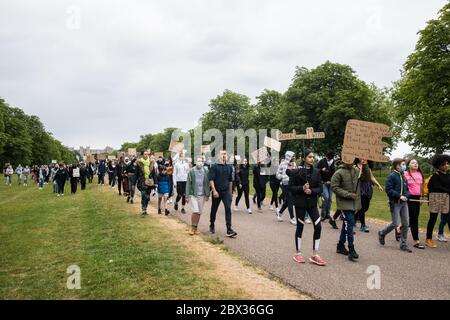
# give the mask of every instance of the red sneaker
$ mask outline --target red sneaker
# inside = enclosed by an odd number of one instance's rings
[[[309,261],[317,265],[321,266],[325,266],[327,263],[317,255],[314,255],[309,257]]]
[[[305,259],[299,254],[297,254],[293,257],[294,261],[295,261],[299,263],[305,263]]]

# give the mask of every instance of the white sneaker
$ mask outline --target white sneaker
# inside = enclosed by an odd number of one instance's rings
[[[312,223],[310,219],[308,217],[306,220],[305,218],[305,223],[310,224]]]
[[[448,242],[448,239],[443,235],[438,235],[437,238],[438,241],[441,242]]]
[[[284,221],[283,220],[282,216],[278,213],[277,213],[276,217],[277,215],[277,220],[280,222]]]
[[[252,213],[252,210],[249,208],[247,209],[248,213]]]
[[[274,209],[272,205],[270,205],[269,209],[272,210]]]
[[[60,194],[57,194],[57,197],[60,197]]]
[[[235,206],[234,209],[234,211],[239,211],[238,206]]]
[[[290,219],[290,223],[294,225],[298,224],[297,223],[295,216],[294,218]]]

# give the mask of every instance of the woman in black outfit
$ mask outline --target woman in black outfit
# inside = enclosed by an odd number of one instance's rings
[[[249,197],[249,168],[247,159],[244,159],[243,162],[244,163],[239,166],[237,173],[237,185],[238,195],[235,202],[235,211],[239,210],[238,209],[238,205],[243,193],[244,193],[244,198],[248,213],[251,214],[252,212],[250,208]]]
[[[320,171],[313,167],[315,154],[310,150],[305,150],[302,156],[303,162],[301,168],[290,171],[289,189],[293,195],[295,210],[297,218],[297,224],[295,236],[296,254],[293,259],[297,262],[302,263],[306,262],[301,253],[302,236],[306,213],[308,213],[313,223],[314,228],[313,241],[313,255],[309,257],[309,261],[317,265],[323,266],[327,263],[319,257],[318,252],[320,243],[321,231],[321,221],[317,205],[318,201],[318,197],[322,195],[322,181]]]
[[[256,166],[253,169],[253,184],[256,196],[256,199],[258,210],[261,210],[261,207],[264,195],[263,193],[263,189],[265,186],[263,179],[261,175],[261,162],[258,162]]]

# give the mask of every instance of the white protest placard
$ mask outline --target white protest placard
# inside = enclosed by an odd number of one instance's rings
[[[57,160],[51,160],[53,161],[50,163],[55,164],[57,163]]]
[[[74,168],[72,174],[72,176],[77,178],[80,177],[80,169],[78,168]]]
[[[212,151],[209,150],[211,150],[211,146],[209,145],[202,145],[201,148],[201,153],[204,154]]]
[[[110,155],[108,155],[108,160],[116,160],[116,156]]]
[[[254,159],[255,163],[262,162],[264,162],[269,156],[267,150],[267,149],[265,146],[261,148],[256,150],[251,154],[253,159]]]
[[[389,145],[381,140],[384,137],[391,137],[392,133],[387,125],[383,124],[351,119],[347,122],[342,150],[342,161],[347,164],[352,164],[355,158],[371,160],[375,162],[387,162],[391,159],[384,155],[383,149]]]
[[[137,152],[136,148],[128,148],[128,152],[127,152],[129,156],[134,156],[134,158],[137,154]]]
[[[281,142],[280,142],[277,140],[271,138],[267,136],[264,139],[264,146],[265,146],[279,152],[281,148]]]
[[[179,142],[174,145],[173,145],[171,149],[168,150],[175,153],[179,153],[179,152],[184,150],[184,144],[180,142]]]

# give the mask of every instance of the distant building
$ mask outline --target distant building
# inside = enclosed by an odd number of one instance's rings
[[[90,146],[85,146],[87,147],[80,146],[79,150],[75,150],[82,156],[84,160],[86,156],[95,155],[104,154],[108,155],[113,153],[114,151],[113,147],[107,146],[103,149],[91,149]]]

